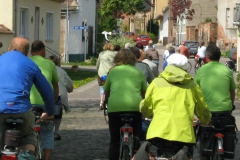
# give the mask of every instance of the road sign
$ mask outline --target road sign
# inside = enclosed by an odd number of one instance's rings
[[[74,26],[74,29],[80,29],[84,30],[85,28],[85,26]]]

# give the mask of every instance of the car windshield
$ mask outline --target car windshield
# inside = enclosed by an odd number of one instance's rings
[[[186,45],[188,47],[195,47],[199,46],[199,43],[197,42],[187,42]]]
[[[149,36],[147,35],[139,35],[139,38],[149,38]]]

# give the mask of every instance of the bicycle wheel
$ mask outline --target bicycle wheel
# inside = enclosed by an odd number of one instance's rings
[[[213,156],[214,160],[224,160],[224,154],[223,153],[221,154],[218,153],[218,142],[215,142],[215,144],[214,157]]]
[[[128,146],[126,145],[124,145],[123,147],[122,154],[123,152],[122,156],[123,154],[122,159],[123,160],[130,160],[130,156],[129,153],[130,151]]]
[[[198,62],[195,67],[195,74],[197,71],[201,66],[200,62],[199,64]]]
[[[187,71],[189,74],[192,68],[192,64],[188,61],[189,67]]]
[[[41,138],[39,133],[37,133],[37,144],[35,152],[36,159],[39,160],[43,160],[44,158],[43,154],[43,150],[41,146]]]

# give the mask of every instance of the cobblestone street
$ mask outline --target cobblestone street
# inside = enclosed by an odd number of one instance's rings
[[[69,95],[69,100],[72,111],[68,114],[64,113],[63,118],[60,129],[60,133],[63,139],[59,141],[55,141],[55,148],[53,152],[52,159],[53,160],[102,160],[107,159],[108,155],[109,137],[108,125],[106,123],[104,119],[103,112],[99,110],[99,98],[98,91],[96,87],[90,88],[92,83],[93,87],[97,81],[94,81],[89,84],[84,86],[80,89],[74,90],[74,92]],[[89,99],[88,93],[91,95]]]

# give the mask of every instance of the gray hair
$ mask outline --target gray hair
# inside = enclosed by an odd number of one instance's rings
[[[169,53],[175,53],[175,48],[171,46],[171,47],[168,48]]]

